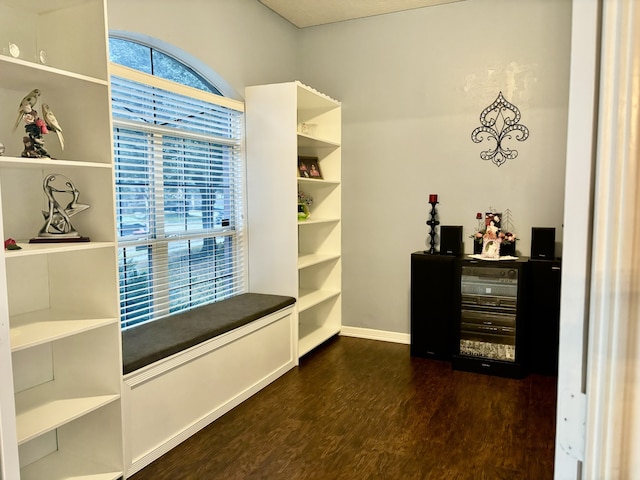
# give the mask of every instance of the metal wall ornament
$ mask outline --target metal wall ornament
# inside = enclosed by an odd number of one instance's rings
[[[80,192],[69,178],[63,175],[54,173],[46,176],[43,182],[43,189],[48,202],[48,209],[42,211],[45,223],[35,238],[30,239],[30,243],[78,242],[87,242],[90,238],[81,236],[71,223],[71,217],[89,208],[90,205],[78,203]],[[68,204],[60,199],[64,196],[68,197]]]
[[[529,131],[527,127],[519,123],[521,116],[520,110],[513,104],[509,102],[503,97],[502,92],[499,92],[498,98],[481,112],[480,119],[481,126],[474,129],[471,135],[472,141],[476,143],[480,143],[485,140],[497,142],[495,148],[483,151],[479,154],[482,160],[490,160],[498,167],[505,163],[507,159],[515,159],[518,155],[518,151],[507,147],[503,144],[505,140],[510,140],[514,138],[518,141],[525,141],[529,136]]]

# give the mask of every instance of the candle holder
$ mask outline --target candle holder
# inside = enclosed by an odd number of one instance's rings
[[[430,237],[430,248],[427,252],[426,250],[425,253],[434,254],[436,253],[435,246],[436,227],[440,222],[435,219],[437,214],[436,209],[436,205],[440,202],[434,201],[429,201],[430,206],[431,204],[430,219],[425,223],[430,226],[431,230],[429,233]]]

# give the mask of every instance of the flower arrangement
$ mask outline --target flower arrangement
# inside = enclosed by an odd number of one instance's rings
[[[313,198],[310,196],[306,194],[301,190],[298,190],[298,203],[303,203],[307,205],[307,206],[311,206],[313,202]]]
[[[515,255],[515,243],[518,238],[516,234],[511,231],[505,231],[501,228],[502,214],[496,213],[486,212],[483,219],[482,213],[477,213],[476,218],[478,225],[476,232],[470,236],[474,241],[474,253],[483,255],[492,256],[505,255]],[[486,253],[492,248],[493,254]]]
[[[498,235],[501,240],[502,244],[507,244],[514,243],[517,239],[516,235],[514,233],[510,232],[504,232],[500,231]]]

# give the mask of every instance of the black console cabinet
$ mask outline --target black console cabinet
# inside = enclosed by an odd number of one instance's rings
[[[411,254],[411,355],[446,360],[451,360],[455,369],[519,378],[529,373],[557,376],[559,333],[561,260],[536,260],[525,257],[512,261],[502,260],[497,262],[471,259],[465,256],[433,255],[421,251]],[[489,281],[482,284],[496,269],[505,273],[504,282]],[[476,274],[476,281],[468,268],[485,269],[484,276]]]
[[[459,304],[460,282],[459,265],[458,256],[431,254],[421,252],[416,252],[411,255],[411,355],[446,360],[451,360],[455,344],[455,330],[456,320],[459,316]]]

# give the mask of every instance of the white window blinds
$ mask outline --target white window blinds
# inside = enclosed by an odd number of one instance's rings
[[[241,103],[117,66],[112,64],[112,98],[122,327],[125,328],[239,294],[245,290],[243,225],[244,169],[242,157],[243,115]]]

